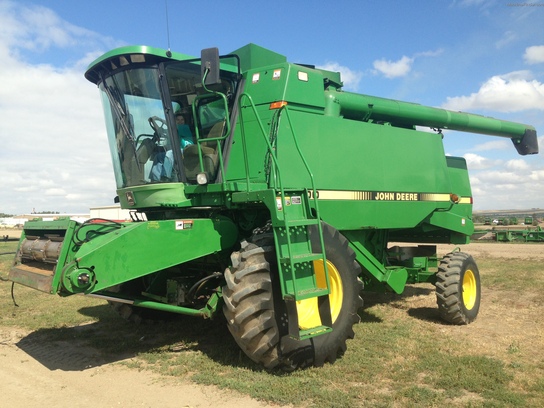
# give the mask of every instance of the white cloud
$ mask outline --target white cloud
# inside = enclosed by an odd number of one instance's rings
[[[494,4],[496,2],[493,0],[458,0],[456,1],[454,0],[453,5],[458,5],[462,7],[471,7],[476,6],[474,7],[487,6]]]
[[[0,152],[0,183],[2,190],[0,197],[0,212],[15,214],[27,213],[33,211],[87,212],[89,207],[110,204],[115,193],[115,186],[98,89],[84,78],[84,64],[99,54],[98,48],[111,45],[108,38],[101,40],[99,35],[65,22],[50,10],[39,6],[22,7],[12,2],[0,2],[0,83],[0,121],[2,125],[2,148]],[[62,46],[65,61],[76,61],[56,66],[52,64],[33,64],[23,57],[25,50],[42,53],[40,58],[47,59],[49,50],[55,51]]]
[[[467,153],[463,156],[467,162],[467,166],[469,170],[476,170],[487,169],[493,167],[498,164],[498,162],[473,153]]]
[[[108,48],[117,45],[117,42],[110,38],[62,20],[56,13],[47,7],[36,5],[23,6],[11,1],[1,1],[0,6],[0,32],[2,37],[14,47],[16,52],[20,50],[27,50],[35,52],[43,52],[51,48],[59,48],[76,47],[83,49],[106,45]]]
[[[486,153],[502,156],[496,151],[505,148],[512,149],[512,144],[509,140],[501,138],[480,144],[471,149],[471,153],[464,154],[469,171],[474,202],[474,209],[479,210],[504,209],[525,209],[535,207],[542,207],[542,191],[544,191],[544,162],[537,156],[529,156],[521,158],[496,159],[486,155]],[[540,144],[544,141],[544,136],[539,137]],[[476,151],[481,152],[477,155]]]
[[[529,176],[530,180],[536,182],[540,182],[542,186],[543,183],[544,185],[544,169],[540,170],[533,170]]]
[[[521,159],[514,159],[507,161],[506,166],[507,169],[514,171],[522,171],[529,170],[530,167],[525,160]]]
[[[512,31],[507,31],[503,34],[502,38],[495,43],[495,48],[500,49],[512,43],[518,39],[518,34]]]
[[[539,45],[541,46],[533,46],[526,48],[525,53],[523,57],[526,63],[531,64],[544,63],[544,45]]]
[[[495,171],[482,172],[479,174],[480,180],[484,183],[492,183],[496,187],[507,185],[523,183],[525,180],[525,176],[517,172],[515,173],[509,171],[499,170],[493,170]]]
[[[64,189],[60,188],[53,188],[45,190],[45,195],[48,196],[59,196],[63,197],[66,196],[66,192]]]
[[[317,68],[335,72],[340,72],[342,81],[345,89],[352,90],[356,91],[363,76],[362,72],[354,71],[347,67],[343,66],[336,62],[327,62],[326,64],[317,67]]]
[[[499,150],[503,150],[510,149],[512,148],[512,144],[509,140],[503,139],[499,139],[501,140],[494,140],[480,144],[476,145],[475,147],[470,150],[475,151],[480,151]]]
[[[414,58],[410,58],[404,55],[400,60],[394,61],[387,60],[383,59],[374,61],[373,64],[375,70],[383,75],[388,78],[394,78],[404,76],[408,74],[414,61]]]
[[[532,78],[530,71],[516,71],[508,74],[493,76],[482,85],[478,91],[467,96],[449,97],[442,107],[451,110],[471,110],[480,109],[497,111],[502,112],[516,112],[524,110],[544,110],[544,84]]]
[[[414,55],[414,59],[420,57],[434,57],[438,56],[442,54],[444,50],[441,48],[438,49],[433,51],[425,51],[417,53]]]
[[[513,159],[507,161],[491,159],[477,154],[469,153],[464,156],[468,165],[475,208],[476,210],[505,209],[525,209],[535,207],[542,207],[542,200],[540,192],[544,190],[544,163],[533,158]]]
[[[410,57],[404,55],[397,61],[386,60],[385,58],[373,61],[374,74],[380,74],[388,78],[394,78],[406,76],[411,72],[413,63],[417,58],[426,57],[434,57],[442,54],[443,50],[441,48],[433,51],[425,51],[417,53]]]

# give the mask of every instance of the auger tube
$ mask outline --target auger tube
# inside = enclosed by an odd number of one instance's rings
[[[403,127],[424,126],[433,128],[454,130],[510,138],[520,155],[538,154],[538,145],[536,131],[532,126],[468,113],[451,111],[443,109],[424,106],[418,104],[360,94],[327,90],[325,94],[326,102],[325,114],[331,116],[342,116],[349,119],[379,122],[389,122],[393,125]]]

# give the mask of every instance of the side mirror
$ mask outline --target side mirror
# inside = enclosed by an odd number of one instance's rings
[[[204,85],[211,85],[220,83],[220,75],[219,52],[217,47],[213,48],[203,49],[201,52],[201,77],[204,81]]]

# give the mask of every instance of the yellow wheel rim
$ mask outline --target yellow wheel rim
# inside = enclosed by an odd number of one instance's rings
[[[474,274],[472,270],[467,269],[464,275],[462,284],[463,296],[463,301],[464,305],[467,310],[471,310],[474,306],[476,302],[477,294],[477,288],[476,279]]]
[[[327,260],[327,267],[329,276],[330,288],[329,300],[331,309],[332,322],[334,323],[338,317],[342,308],[343,296],[343,291],[341,278],[339,272],[331,262]],[[311,298],[296,302],[300,329],[304,330],[322,325],[319,313],[317,298]],[[325,273],[322,260],[314,261],[314,269],[316,277],[317,286],[323,288],[327,287]]]

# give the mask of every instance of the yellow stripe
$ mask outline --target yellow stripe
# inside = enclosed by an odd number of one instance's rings
[[[373,195],[377,192],[365,191],[348,191],[326,190],[318,190],[318,200],[344,200],[367,201],[371,201],[375,199]],[[435,202],[450,202],[450,194],[444,193],[400,193],[403,194],[418,194],[419,197],[418,201]],[[459,204],[471,204],[471,197],[461,197]],[[397,192],[383,192],[394,194],[396,197]],[[405,201],[403,200],[390,200],[392,201]],[[405,200],[408,201],[417,201],[415,200]],[[375,200],[378,201],[383,201],[381,200]],[[388,200],[382,200],[385,201],[390,201]]]
[[[450,195],[448,194],[432,194],[422,193],[421,196],[421,201],[441,202],[450,201]]]
[[[318,198],[321,200],[364,200],[364,196],[365,192],[351,191],[340,191],[322,190],[318,190]]]

